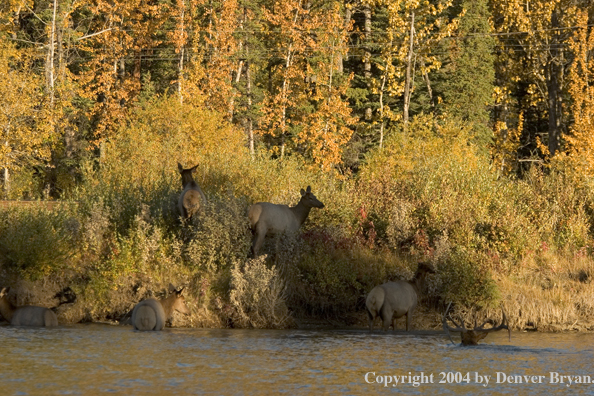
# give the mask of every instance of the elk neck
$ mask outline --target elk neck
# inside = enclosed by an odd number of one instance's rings
[[[417,271],[413,279],[408,282],[413,286],[418,295],[422,293],[424,288],[424,285],[427,274],[425,271]]]
[[[189,177],[185,177],[185,174],[184,177],[182,181],[182,184],[184,189],[188,187],[192,188],[193,187],[197,187],[197,185],[192,176],[190,174]]]
[[[302,225],[307,218],[312,208],[307,206],[303,203],[303,199],[301,199],[297,205],[293,207],[290,207],[290,209],[295,216],[299,223],[299,225]]]
[[[160,300],[164,310],[166,318],[167,319],[171,317],[173,312],[174,306],[176,299],[176,295],[177,294],[173,293],[167,297]]]

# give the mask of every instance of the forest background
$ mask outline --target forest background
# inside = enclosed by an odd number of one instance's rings
[[[0,6],[0,167],[3,199],[60,200],[54,210],[13,208],[0,210],[0,277],[16,291],[16,302],[50,305],[53,293],[68,285],[78,293],[78,303],[60,311],[60,321],[72,322],[120,319],[140,299],[163,292],[169,282],[186,285],[193,315],[175,320],[190,326],[285,327],[313,318],[344,324],[363,324],[365,293],[389,279],[411,278],[419,261],[430,262],[437,270],[428,283],[422,318],[439,325],[438,313],[451,301],[461,313],[478,310],[486,315],[503,306],[513,328],[548,330],[594,328],[594,183],[594,9],[588,0],[325,0],[133,0],[6,0]],[[313,210],[300,236],[266,244],[267,257],[248,259],[251,238],[246,215],[249,204],[260,201],[295,205],[307,184],[327,208]],[[181,185],[176,162],[188,167],[199,164],[195,177],[209,200],[204,212],[192,221],[181,222],[175,208]]]

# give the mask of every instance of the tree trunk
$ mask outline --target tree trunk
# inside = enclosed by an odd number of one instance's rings
[[[4,175],[4,193],[5,199],[8,199],[9,194],[10,190],[10,172],[8,166],[8,159],[7,162],[5,166],[3,171]],[[7,148],[9,147],[9,143],[7,139],[4,144]]]
[[[10,188],[10,175],[9,170],[6,166],[4,169],[4,195],[5,199],[8,199],[9,198]]]
[[[550,51],[552,58],[546,69],[546,75],[548,94],[549,122],[548,129],[549,134],[548,145],[550,156],[553,157],[559,148],[562,123],[562,115],[563,105],[562,94],[564,78],[564,52],[561,45],[560,33],[557,29],[553,34],[550,46]],[[560,11],[556,9],[552,12],[551,23],[553,29],[560,27],[559,15]]]
[[[292,43],[290,43],[287,52],[285,66],[285,75],[283,80],[282,89],[282,101],[283,101],[281,113],[281,120],[280,124],[281,130],[281,149],[280,158],[283,159],[285,152],[286,126],[287,98],[287,93],[289,89],[289,68],[292,62],[293,52],[292,54],[293,48]],[[293,21],[293,27],[296,23],[299,15],[299,10],[301,6],[301,2],[299,2]]]
[[[48,52],[47,52],[45,69],[46,77],[46,82],[48,90],[49,100],[51,107],[54,103],[54,97],[55,67],[54,63],[55,59],[56,25],[57,4],[57,0],[53,0],[53,6],[52,19],[50,29],[50,34],[48,42]]]
[[[409,112],[411,89],[411,74],[413,53],[414,35],[414,25],[415,15],[413,10],[411,16],[410,38],[409,45],[409,50],[407,60],[406,78],[405,82],[404,101],[403,121],[406,129],[409,119]]]
[[[254,143],[253,122],[250,114],[248,113],[247,122],[247,126],[246,124],[248,138],[249,152],[253,160],[255,154]],[[250,63],[246,61],[246,89],[248,105],[248,112],[251,112],[252,106],[251,80]]]
[[[184,71],[184,63],[185,47],[184,42],[180,42],[180,46],[179,50],[180,54],[178,65],[178,91],[179,101],[182,105],[184,100],[183,93]],[[186,1],[182,0],[181,4],[182,6],[180,17],[180,28],[181,32],[180,36],[183,40],[185,33],[185,28],[184,24],[185,18],[185,2]]]
[[[423,59],[422,61],[423,77],[425,81],[427,88],[430,102],[432,110],[433,109],[435,109],[435,105],[433,97],[431,85],[428,74],[425,68],[425,64]]]
[[[365,41],[367,47],[371,42],[371,10],[369,6],[365,4],[364,12],[365,22],[364,20]],[[367,83],[368,87],[370,87],[371,79],[372,76],[371,71],[371,53],[369,49],[370,48],[366,48],[364,58],[364,76]],[[371,107],[365,108],[365,120],[372,120],[372,111]]]

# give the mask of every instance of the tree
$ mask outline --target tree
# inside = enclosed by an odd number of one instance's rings
[[[97,0],[87,9],[95,16],[88,27],[96,34],[87,40],[81,41],[78,49],[85,54],[77,79],[81,85],[81,96],[93,104],[89,116],[94,121],[95,143],[99,145],[115,132],[118,122],[127,114],[127,105],[135,100],[142,87],[142,68],[143,57],[147,55],[146,51],[154,50],[163,40],[160,29],[170,16],[170,9],[166,3],[155,3],[145,0],[119,0],[111,1]]]
[[[526,121],[533,125],[535,135],[545,132],[540,124],[543,115],[545,115],[547,151],[552,157],[560,149],[561,137],[568,120],[564,119],[564,97],[566,93],[566,74],[571,61],[566,45],[571,33],[571,28],[575,25],[578,8],[587,6],[575,0],[538,0],[527,2],[518,0],[492,2],[496,31],[501,36],[501,47],[499,64],[508,66],[498,68],[498,80],[505,85],[501,87],[503,92],[515,93],[519,98],[519,107],[526,115]],[[525,145],[536,146],[536,138],[531,136]]]
[[[567,152],[569,157],[563,159],[568,161],[570,167],[579,179],[588,180],[594,176],[594,29],[588,23],[588,13],[582,9],[577,15],[577,28],[569,41],[570,48],[575,59],[569,70],[568,80],[569,90],[572,100],[571,111],[574,121],[566,138],[568,146]]]
[[[282,159],[287,153],[298,154],[328,170],[341,162],[343,149],[352,134],[349,125],[353,123],[346,99],[346,92],[351,78],[341,71],[341,61],[346,52],[346,30],[338,2],[310,1],[297,1],[275,2],[263,14],[267,21],[270,34],[269,46],[276,50],[268,57],[268,88],[262,107],[263,117],[260,133],[267,135],[273,153]]]
[[[11,172],[19,169],[45,163],[50,157],[50,150],[54,132],[47,120],[47,108],[42,88],[42,80],[34,71],[31,53],[24,50],[18,51],[13,44],[7,42],[5,35],[0,35],[0,165],[3,171],[4,197],[10,196],[11,190]]]
[[[196,12],[193,18],[194,22],[192,42],[193,52],[191,58],[191,64],[188,71],[188,84],[192,84],[193,90],[190,96],[198,99],[193,101],[194,105],[200,103],[210,109],[225,112],[231,121],[234,116],[237,93],[233,84],[233,76],[237,69],[238,62],[239,42],[235,36],[235,27],[240,19],[240,8],[237,0],[219,2],[202,0],[196,7]]]
[[[490,126],[490,111],[493,104],[493,96],[495,73],[493,52],[495,44],[494,38],[490,35],[491,29],[489,21],[490,15],[486,0],[462,0],[453,10],[454,16],[462,14],[456,35],[447,39],[438,47],[445,54],[442,58],[442,67],[435,73],[433,87],[435,96],[440,98],[438,107],[440,113],[444,113],[472,123],[477,143],[486,151],[491,142],[492,132]]]
[[[387,95],[403,98],[402,120],[407,124],[411,106],[411,96],[415,89],[414,77],[417,72],[417,66],[425,80],[428,81],[428,73],[439,68],[441,63],[437,56],[432,51],[443,38],[450,36],[457,26],[458,21],[447,18],[446,12],[453,3],[448,0],[431,2],[424,0],[409,0],[402,2],[395,2],[380,0],[376,0],[372,2],[378,6],[386,6],[388,18],[386,50],[382,53],[384,57],[385,83],[381,83]]]
[[[346,95],[352,76],[341,72],[341,59],[347,52],[347,34],[339,8],[339,2],[330,3],[322,2],[309,14],[314,30],[316,41],[308,50],[311,54],[308,60],[306,81],[309,81],[307,102],[311,107],[311,112],[305,112],[302,122],[303,126],[297,136],[297,143],[303,147],[304,156],[328,171],[342,163],[342,153],[352,134],[352,127],[356,121],[351,115]]]

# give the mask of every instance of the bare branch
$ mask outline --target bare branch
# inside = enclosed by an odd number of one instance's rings
[[[106,28],[108,29],[101,30],[101,31],[89,34],[88,34],[77,39],[75,40],[77,41],[81,41],[81,40],[89,38],[103,33],[114,29],[112,28]]]

